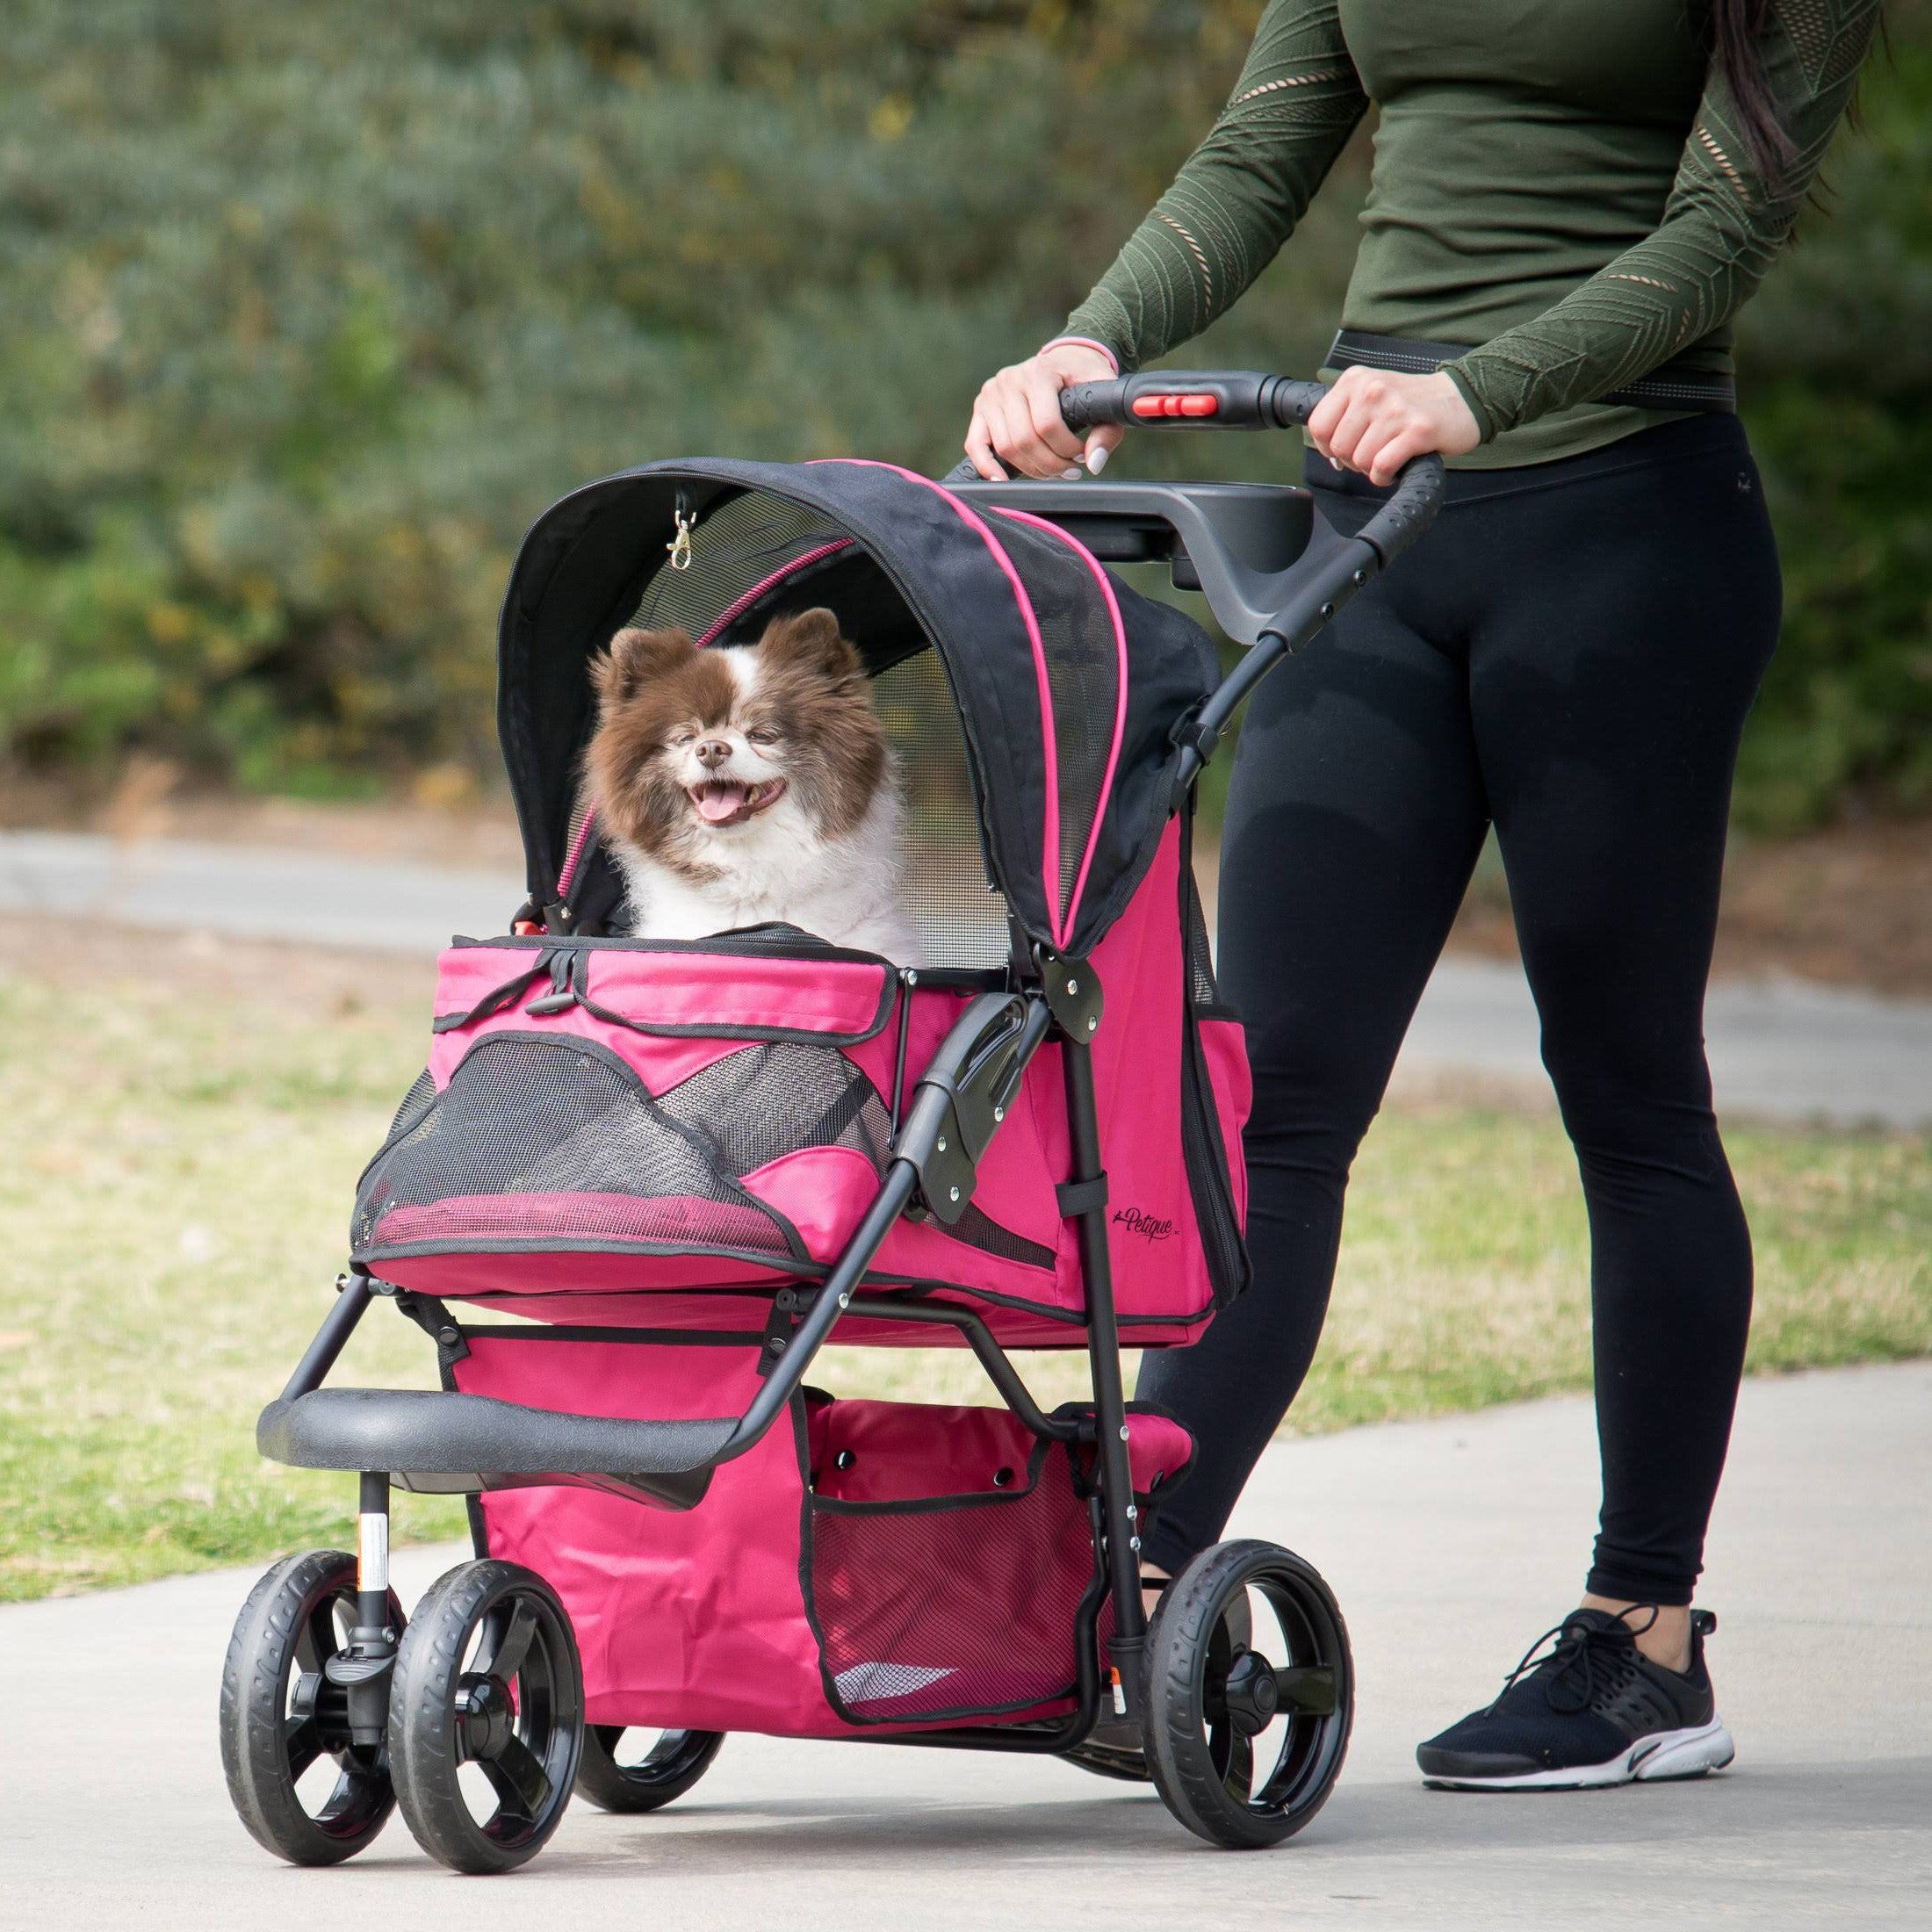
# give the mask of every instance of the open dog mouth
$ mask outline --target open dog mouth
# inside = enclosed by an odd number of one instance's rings
[[[688,795],[698,816],[708,826],[721,827],[742,823],[775,803],[787,789],[785,780],[780,779],[749,784],[732,780],[711,780],[688,789]]]

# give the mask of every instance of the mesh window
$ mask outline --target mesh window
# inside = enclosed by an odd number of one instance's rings
[[[1119,645],[1109,610],[1086,561],[1064,538],[1005,517],[998,519],[998,535],[1022,579],[1038,624],[1049,672],[1058,775],[1058,905],[1064,918],[1092,833],[1114,742],[1120,690]]]
[[[1192,1004],[1198,1009],[1213,1009],[1221,1004],[1211,946],[1199,892],[1190,877],[1183,881],[1186,922],[1186,941]]]
[[[874,681],[874,702],[897,758],[905,804],[906,848],[904,875],[908,910],[919,938],[924,962],[933,968],[996,970],[1006,965],[1012,948],[1006,901],[990,883],[982,852],[964,738],[946,674],[936,652],[929,648],[895,665]]]
[[[1042,1268],[1052,1268],[1056,1258],[1053,1249],[1030,1240],[993,1221],[975,1204],[969,1204],[957,1222],[942,1231],[954,1238],[996,1257]]]
[[[749,492],[729,501],[703,521],[692,533],[689,567],[674,571],[667,559],[651,580],[631,624],[646,628],[683,627],[693,638],[702,638],[763,581],[818,549],[844,539],[840,528],[818,513],[760,492]]]
[[[738,1178],[802,1147],[845,1147],[861,1153],[882,1173],[889,1153],[890,1116],[882,1099],[862,1071],[837,1051],[791,1042],[759,1045],[725,1056],[658,1098],[661,1111],[710,1141],[725,1171]]]
[[[1076,1613],[1092,1577],[1093,1554],[1086,1507],[1076,1493],[1065,1449],[1048,1450],[1033,1488],[1022,1493],[964,1497],[926,1504],[813,1507],[810,1575],[825,1669],[847,1712],[859,1722],[988,1714],[1025,1708],[1070,1695],[1076,1677],[1072,1636]]]
[[[981,849],[963,733],[944,668],[930,646],[899,656],[873,680],[873,698],[897,758],[906,810],[905,895],[926,965],[934,969],[997,970],[1007,964],[1011,942],[1006,903],[989,879]],[[667,563],[655,571],[631,624],[650,628],[680,626],[701,639],[749,602],[755,611],[769,601],[756,593],[796,566],[815,578],[821,551],[828,563],[859,555],[839,525],[813,511],[754,490],[734,498],[707,516],[692,533],[690,567],[674,572]],[[825,599],[836,611],[848,591],[862,600],[872,593],[845,574],[825,581]],[[839,610],[848,633],[866,650],[876,645],[858,614]],[[572,814],[566,851],[575,846],[588,801],[580,797]],[[901,626],[911,622],[895,593],[889,601]],[[625,931],[628,919],[620,912],[609,929]]]
[[[364,1178],[351,1229],[356,1254],[394,1244],[554,1237],[576,1243],[650,1243],[800,1258],[804,1251],[784,1221],[738,1184],[743,1174],[782,1154],[810,1147],[851,1146],[883,1167],[889,1121],[883,1102],[861,1071],[835,1050],[784,1042],[736,1051],[654,1099],[621,1063],[580,1041],[499,1034],[485,1040],[463,1060],[443,1092],[372,1164]]]

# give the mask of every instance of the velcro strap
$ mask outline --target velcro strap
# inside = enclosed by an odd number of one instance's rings
[[[1691,367],[1686,356],[1671,358],[1640,378],[1592,400],[1601,405],[1637,407],[1662,410],[1735,414],[1735,383],[1729,374]],[[1337,332],[1323,366],[1340,369],[1360,365],[1405,373],[1431,374],[1478,345],[1450,343],[1345,329]]]
[[[1055,1191],[1059,1211],[1063,1218],[1073,1219],[1106,1207],[1108,1200],[1108,1182],[1107,1175],[1103,1172],[1089,1179],[1071,1181],[1057,1185]]]

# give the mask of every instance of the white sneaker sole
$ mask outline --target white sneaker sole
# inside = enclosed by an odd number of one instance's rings
[[[1568,1790],[1603,1788],[1644,1781],[1668,1781],[1697,1777],[1728,1766],[1735,1757],[1734,1741],[1720,1719],[1715,1717],[1706,1725],[1647,1735],[1635,1741],[1626,1751],[1601,1764],[1485,1777],[1424,1776],[1424,1784],[1433,1788],[1457,1790]]]

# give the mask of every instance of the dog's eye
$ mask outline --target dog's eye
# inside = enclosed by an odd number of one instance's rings
[[[673,733],[670,741],[675,746],[682,748],[688,746],[696,739],[696,733],[694,728],[684,727]]]
[[[759,725],[747,730],[746,736],[749,742],[760,745],[768,745],[777,742],[782,733],[775,727],[768,725]]]

